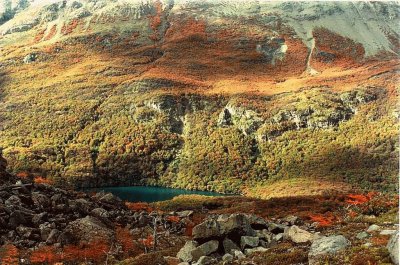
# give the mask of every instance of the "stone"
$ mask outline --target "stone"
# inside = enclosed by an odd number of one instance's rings
[[[10,196],[5,202],[5,205],[8,206],[20,206],[22,205],[21,200],[18,196],[14,195]]]
[[[214,263],[214,259],[211,257],[205,256],[201,256],[196,263],[192,263],[195,265],[210,265]]]
[[[177,265],[191,265],[187,262],[182,262]]]
[[[46,244],[51,245],[57,242],[58,238],[60,234],[60,231],[57,229],[52,229],[49,234],[46,241]]]
[[[219,246],[219,242],[216,240],[211,240],[197,247],[191,251],[192,259],[192,261],[197,261],[200,257],[205,256],[207,256],[217,251]]]
[[[198,247],[198,243],[194,241],[187,241],[183,247],[181,248],[177,254],[177,258],[185,262],[191,262],[193,259],[191,252]]]
[[[295,225],[289,227],[285,233],[289,239],[295,243],[302,243],[311,242],[313,239],[313,234],[305,230],[301,229]]]
[[[290,225],[296,225],[300,223],[300,221],[298,217],[293,215],[290,215],[286,217],[282,220],[285,222],[289,224]]]
[[[14,211],[10,214],[9,222],[9,226],[12,228],[15,228],[20,225],[23,224],[25,224],[27,221],[22,212],[18,210]]]
[[[258,237],[246,236],[242,236],[241,239],[241,248],[244,249],[247,247],[257,247],[259,244],[259,239]]]
[[[183,218],[192,216],[194,212],[190,210],[184,210],[186,211],[182,211],[175,213],[179,216],[177,217]]]
[[[284,233],[280,233],[276,235],[275,235],[274,239],[278,242],[282,241],[284,237]]]
[[[72,222],[68,225],[67,229],[71,231],[74,236],[77,240],[87,242],[91,242],[93,239],[109,241],[113,235],[113,231],[107,227],[103,222],[96,218],[91,216],[87,216],[84,218],[78,219]]]
[[[375,224],[374,224],[370,226],[369,227],[367,230],[367,232],[372,232],[379,231],[381,229],[380,226],[379,226]]]
[[[49,198],[45,195],[42,194],[38,192],[32,192],[32,193],[31,197],[33,202],[36,207],[41,208],[47,208],[50,204]]]
[[[269,249],[267,248],[265,248],[260,246],[260,247],[245,249],[244,251],[245,255],[250,255],[257,252],[265,252]]]
[[[399,265],[399,231],[396,232],[396,233],[392,235],[388,243],[387,248],[390,254],[390,257],[392,261],[395,265]]]
[[[239,260],[244,259],[246,257],[243,252],[238,250],[234,250],[233,253],[233,254],[235,257],[236,258]]]
[[[370,234],[364,231],[359,233],[356,235],[357,240],[358,239],[361,240],[369,237],[370,235]]]
[[[222,258],[223,261],[226,262],[232,262],[234,258],[232,254],[226,253]]]
[[[103,218],[109,218],[109,214],[108,211],[102,208],[96,208],[92,210],[91,213],[93,216]]]
[[[348,247],[348,246],[352,244],[343,236],[341,235],[332,235],[334,236],[322,237],[321,238],[314,240],[314,241],[311,246],[308,254],[309,260],[309,265],[318,264],[317,257],[329,254],[333,254]]]
[[[231,239],[227,238],[225,238],[222,243],[223,243],[223,246],[225,253],[232,253],[233,250],[240,250],[240,249]]]

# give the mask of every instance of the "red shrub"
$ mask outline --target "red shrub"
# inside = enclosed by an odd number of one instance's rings
[[[18,265],[19,263],[19,252],[17,248],[14,245],[8,244],[0,248],[0,264],[5,265]]]
[[[53,264],[57,262],[61,261],[61,257],[57,252],[57,251],[54,247],[50,246],[44,246],[32,252],[30,258],[30,262],[34,264]]]

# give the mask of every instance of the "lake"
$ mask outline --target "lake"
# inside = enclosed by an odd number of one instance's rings
[[[166,188],[161,187],[139,186],[129,186],[127,187],[107,187],[101,188],[89,189],[86,191],[101,191],[110,192],[123,200],[131,202],[155,202],[160,201],[169,200],[176,196],[184,194],[194,194],[212,196],[223,196],[223,194],[213,192],[203,191],[196,191],[180,189]]]

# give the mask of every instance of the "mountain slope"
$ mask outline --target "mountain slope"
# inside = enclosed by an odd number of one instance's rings
[[[26,171],[45,176],[61,183],[88,186],[141,184],[212,190],[223,192],[241,192],[247,187],[266,189],[276,182],[294,179],[316,184],[320,180],[383,190],[393,189],[397,173],[398,121],[396,81],[399,49],[398,4],[387,2],[317,2],[301,3],[289,2],[169,1],[159,2],[123,1],[34,1],[0,26],[1,69],[0,142],[10,166],[16,173]]]

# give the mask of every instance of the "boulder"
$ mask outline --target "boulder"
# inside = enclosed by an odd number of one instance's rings
[[[361,240],[369,237],[370,235],[370,234],[364,231],[361,232],[356,235],[357,240],[358,239]]]
[[[220,230],[219,223],[214,219],[209,219],[201,223],[193,228],[192,233],[194,239],[205,239],[213,237],[218,237],[222,235],[221,231]]]
[[[317,262],[316,258],[319,256],[323,256],[329,254],[333,254],[339,251],[344,249],[351,244],[344,236],[340,235],[332,235],[334,236],[323,237],[315,240],[312,244],[310,250],[308,254],[309,259],[309,263],[310,265],[317,264]]]
[[[295,225],[293,225],[286,230],[285,234],[289,239],[295,243],[303,243],[310,242],[313,240],[314,236],[309,232],[305,230],[301,229]]]
[[[198,247],[198,243],[194,241],[187,241],[183,247],[181,248],[177,254],[177,258],[185,262],[190,262],[193,260],[192,251]]]
[[[235,257],[236,258],[239,260],[244,259],[246,257],[243,253],[243,252],[239,250],[235,250],[234,249],[233,254]]]
[[[242,236],[241,239],[241,248],[244,249],[247,247],[249,247],[253,248],[258,246],[260,241],[258,237],[246,236]]]
[[[211,240],[197,247],[191,251],[192,258],[193,261],[197,261],[200,257],[205,256],[207,256],[217,251],[219,246],[219,242],[216,240]]]
[[[110,229],[103,223],[98,219],[94,217],[90,216],[86,216],[85,218],[78,219],[72,222],[68,225],[67,229],[71,231],[75,238],[79,241],[90,242],[94,240],[102,240],[109,241],[113,235],[113,231]]]
[[[5,202],[5,205],[8,206],[21,206],[22,204],[21,200],[18,196],[14,195],[10,196]]]
[[[375,224],[374,224],[370,226],[369,227],[367,230],[367,232],[372,232],[379,231],[381,229],[380,226],[379,226]]]
[[[36,207],[41,208],[47,208],[50,204],[49,198],[45,195],[38,192],[32,192],[31,197],[33,202]]]
[[[226,253],[222,258],[223,261],[227,263],[232,262],[234,257],[233,256],[232,254]]]
[[[387,248],[390,254],[390,257],[392,261],[395,265],[399,265],[399,231],[396,232],[396,233],[391,236],[391,238],[388,243]]]

